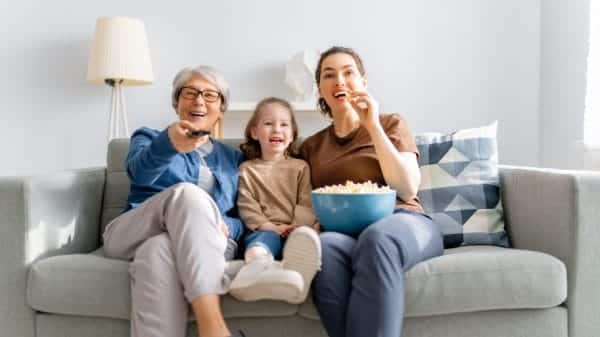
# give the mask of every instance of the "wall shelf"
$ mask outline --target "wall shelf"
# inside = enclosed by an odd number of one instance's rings
[[[254,110],[258,102],[254,101],[239,101],[235,102],[230,102],[228,109],[225,113],[225,118],[217,123],[215,126],[213,135],[216,139],[220,139],[224,136],[223,132],[224,126],[228,119],[231,123],[232,120],[238,124],[238,119],[244,118],[244,120],[249,117]],[[312,102],[290,102],[298,117],[300,114],[307,116],[307,114],[315,114],[318,120],[322,120],[318,113],[316,102]],[[320,127],[325,122],[321,122]],[[236,125],[239,129],[240,125]]]
[[[243,111],[241,112],[253,111],[256,106],[256,104],[259,102],[247,101],[245,102],[232,102],[229,104],[228,111]],[[295,110],[300,111],[317,111],[316,102],[290,102]]]

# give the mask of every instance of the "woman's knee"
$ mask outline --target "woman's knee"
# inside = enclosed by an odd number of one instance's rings
[[[357,248],[363,248],[375,247],[378,245],[389,245],[393,239],[386,227],[388,225],[377,223],[370,226],[363,231],[359,236],[357,242]]]
[[[367,255],[372,259],[374,263],[382,263],[382,257],[397,256],[403,267],[409,268],[416,263],[425,259],[443,254],[443,247],[441,235],[437,226],[430,219],[418,214],[396,213],[368,227],[359,237],[355,253],[359,255]]]
[[[320,234],[321,245],[322,249],[322,270],[325,271],[332,266],[340,264],[351,264],[351,254],[357,241],[353,238],[347,235],[335,232],[325,232]]]
[[[395,254],[401,253],[401,248],[398,244],[394,242],[394,238],[382,226],[370,226],[362,232],[358,238],[355,250],[355,254],[370,254],[372,255],[377,254],[381,255],[381,253],[386,254],[393,250]]]
[[[169,199],[173,201],[176,207],[198,206],[210,209],[218,210],[218,208],[214,202],[213,198],[208,193],[198,186],[194,184],[186,182],[178,183],[168,188],[167,190],[169,194]]]
[[[173,185],[167,189],[171,194],[179,199],[189,200],[193,200],[202,199],[212,200],[212,197],[205,191],[197,185],[187,182],[182,182]]]
[[[201,215],[206,215],[213,221],[217,221],[221,217],[219,209],[210,195],[200,187],[191,183],[184,182],[173,185],[164,192],[168,194],[163,205],[166,207],[166,214],[176,214],[181,211],[188,209],[196,209],[200,208],[204,210]]]
[[[356,240],[348,235],[336,232],[324,232],[319,235],[321,241],[322,247],[333,248],[337,247],[341,247],[352,246]]]

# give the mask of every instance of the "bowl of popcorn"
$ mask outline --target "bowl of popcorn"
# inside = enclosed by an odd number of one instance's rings
[[[379,186],[375,183],[368,181],[364,183],[356,183],[348,181],[343,185],[335,185],[322,187],[312,191],[311,196],[313,209],[322,227],[325,231],[332,231],[339,232],[355,236],[371,224],[393,213],[396,203],[396,191],[386,186]]]

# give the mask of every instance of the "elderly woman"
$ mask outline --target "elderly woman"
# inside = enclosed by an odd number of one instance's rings
[[[207,133],[223,115],[229,102],[229,87],[221,75],[211,67],[200,66],[192,69],[186,68],[178,73],[173,81],[172,104],[180,120],[161,131],[145,128],[137,129],[131,138],[126,167],[131,184],[126,211],[108,225],[103,235],[106,256],[133,261],[130,265],[132,304],[131,336],[142,337],[184,337],[186,333],[189,302],[195,314],[199,336],[204,337],[231,336],[220,310],[219,295],[226,292],[230,281],[226,273],[226,250],[232,255],[244,227],[238,218],[233,217],[238,183],[238,167],[242,159],[242,153],[208,137]],[[241,331],[233,336],[244,336]]]
[[[377,103],[367,91],[364,66],[357,53],[348,48],[333,47],[321,54],[316,71],[320,110],[333,119],[330,126],[310,137],[302,145],[300,150],[302,157],[310,164],[313,187],[345,183],[348,179],[357,182],[371,181],[388,185],[397,191],[398,198],[395,213],[371,225],[356,237],[334,232],[321,233],[322,251],[322,270],[314,280],[314,300],[328,334],[332,337],[399,337],[401,333],[404,301],[403,273],[417,263],[442,254],[442,237],[439,229],[423,211],[416,196],[420,180],[420,174],[417,162],[418,151],[405,121],[398,115],[380,115]]]

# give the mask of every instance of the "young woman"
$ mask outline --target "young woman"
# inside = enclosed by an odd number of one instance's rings
[[[363,63],[357,53],[349,48],[333,47],[321,54],[316,71],[320,111],[333,119],[330,126],[310,137],[301,145],[300,154],[310,165],[312,183],[315,188],[336,184],[343,184],[348,180],[356,182],[372,181],[395,189],[398,197],[395,213],[371,225],[356,238],[336,232],[325,232],[320,235],[322,246],[322,270],[317,275],[314,282],[314,300],[328,334],[332,337],[397,337],[401,335],[404,302],[403,273],[417,263],[442,254],[443,250],[442,236],[438,227],[423,211],[416,196],[420,180],[420,174],[417,162],[418,151],[405,121],[398,115],[380,115],[377,103],[368,91]]]

